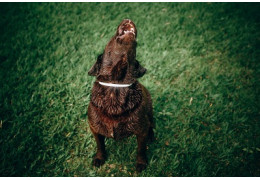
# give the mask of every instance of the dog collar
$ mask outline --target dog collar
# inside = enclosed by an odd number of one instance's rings
[[[115,87],[128,87],[132,85],[133,84],[116,84],[110,83],[100,82],[98,83],[104,86]]]

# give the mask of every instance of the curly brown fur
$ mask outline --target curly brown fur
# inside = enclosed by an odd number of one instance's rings
[[[136,41],[137,31],[133,22],[127,19],[122,21],[118,27],[116,33],[109,42],[104,50],[103,54],[99,55],[97,61],[89,71],[89,75],[96,76],[97,78],[92,90],[91,99],[88,109],[88,117],[90,128],[95,138],[97,145],[97,152],[92,163],[96,166],[101,166],[105,161],[105,137],[112,138],[118,140],[129,136],[133,134],[137,136],[138,147],[137,152],[137,161],[136,168],[139,172],[145,169],[147,165],[146,150],[146,146],[147,140],[154,138],[153,131],[154,126],[152,108],[152,103],[150,95],[147,89],[137,81],[137,78],[141,77],[145,74],[146,69],[142,67],[136,59]],[[110,87],[99,84],[100,81],[110,83],[119,84],[133,84],[128,87]]]

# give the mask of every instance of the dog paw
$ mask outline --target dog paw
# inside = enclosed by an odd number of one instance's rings
[[[148,164],[143,164],[137,163],[136,166],[136,171],[140,173],[141,172],[145,169],[146,169],[147,165]]]
[[[93,164],[95,167],[99,167],[103,165],[105,161],[104,159],[95,158],[93,161]]]

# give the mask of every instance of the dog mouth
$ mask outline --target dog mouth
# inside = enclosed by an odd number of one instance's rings
[[[131,30],[125,30],[123,31],[123,35],[130,33],[131,33],[135,36],[134,28],[129,29]]]
[[[133,38],[136,38],[137,32],[135,26],[135,25],[132,21],[127,19],[128,20],[123,20],[121,24],[119,25],[118,30],[118,36],[122,37],[129,36],[133,36]]]

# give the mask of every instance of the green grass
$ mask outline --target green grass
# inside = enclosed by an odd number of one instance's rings
[[[259,104],[260,54],[259,4],[234,3],[65,3],[0,3],[0,133],[0,176],[7,176],[260,176],[260,147]],[[87,121],[87,109],[92,85],[95,79],[87,75],[98,54],[102,52],[106,44],[115,32],[117,25],[125,18],[130,18],[136,23],[138,31],[137,58],[149,72],[140,80],[149,90],[152,96],[156,126],[155,132],[157,141],[149,145],[148,154],[149,164],[148,169],[139,174],[135,171],[136,147],[136,140],[134,136],[118,142],[111,139],[107,140],[108,159],[102,168],[94,168],[91,164],[96,145],[89,129]]]

